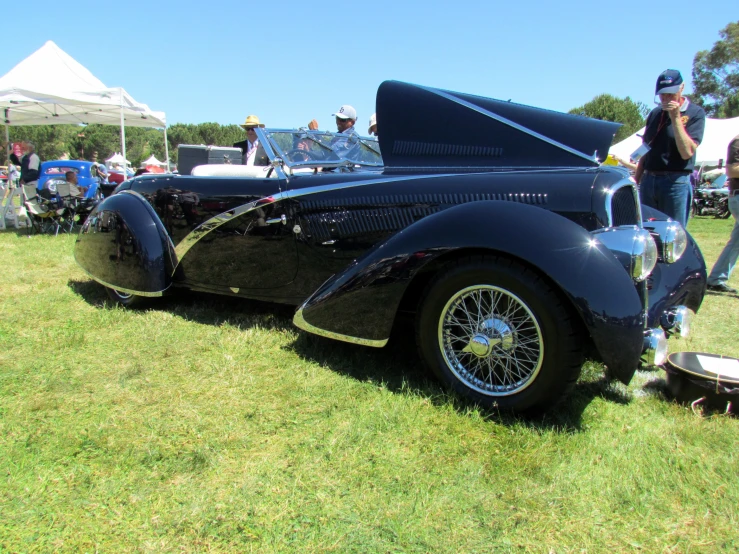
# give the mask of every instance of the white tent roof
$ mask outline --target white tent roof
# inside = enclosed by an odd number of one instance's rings
[[[137,102],[122,88],[108,88],[85,68],[51,41],[47,41],[43,46],[0,78],[0,106],[9,125],[27,125],[96,123],[120,125],[122,113],[125,126],[148,127],[166,127],[165,113],[150,110],[148,106]]]
[[[130,165],[131,163],[130,161],[126,160],[122,154],[118,152],[117,152],[112,156],[106,160],[105,159],[106,164],[121,164],[125,163]]]
[[[141,163],[145,166],[148,165],[154,165],[161,166],[166,165],[166,162],[159,161],[153,154],[151,157]]]
[[[717,119],[707,118],[705,128],[703,142],[698,146],[696,157],[696,165],[718,165],[720,159],[726,161],[728,145],[730,141],[739,134],[739,117],[729,119]],[[630,155],[641,145],[645,127],[611,147],[608,152],[628,161]]]

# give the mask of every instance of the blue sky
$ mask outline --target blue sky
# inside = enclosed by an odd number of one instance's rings
[[[351,2],[282,0],[278,2],[193,1],[108,3],[36,1],[30,5],[30,27],[19,18],[3,26],[0,76],[51,39],[108,86],[123,86],[136,100],[167,114],[168,123],[242,123],[247,114],[257,114],[269,127],[299,127],[316,117],[322,129],[335,129],[331,115],[345,102],[357,108],[360,129],[365,129],[374,107],[376,89],[383,80],[394,79],[565,111],[582,104],[604,92],[652,104],[655,78],[665,67],[681,69],[689,91],[693,56],[697,51],[712,48],[720,29],[739,18],[736,0],[651,2],[623,0],[613,4],[592,1],[552,2],[391,1]],[[27,11],[19,4],[19,15]]]

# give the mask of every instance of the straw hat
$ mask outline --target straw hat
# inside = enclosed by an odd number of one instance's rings
[[[244,123],[240,125],[242,128],[246,129],[250,128],[259,127],[263,128],[266,125],[261,124],[258,117],[254,115],[248,115]]]

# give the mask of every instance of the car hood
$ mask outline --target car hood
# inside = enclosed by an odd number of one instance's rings
[[[451,168],[510,167],[595,167],[605,159],[613,138],[620,124],[571,115],[493,99],[394,81],[385,81],[378,89],[376,104],[380,147],[386,167],[447,167]]]

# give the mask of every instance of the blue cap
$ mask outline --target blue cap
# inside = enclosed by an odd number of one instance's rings
[[[680,88],[683,83],[683,78],[678,70],[671,69],[667,69],[660,74],[657,80],[655,94],[671,94],[679,92]]]

